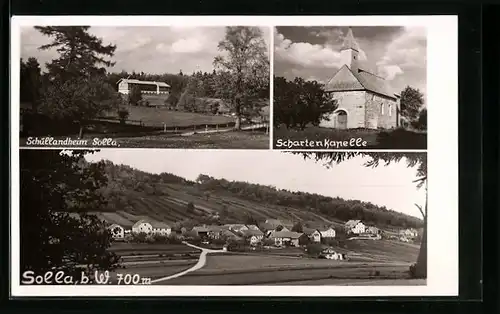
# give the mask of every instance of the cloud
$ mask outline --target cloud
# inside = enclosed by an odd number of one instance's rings
[[[274,54],[275,60],[280,61],[288,62],[306,67],[339,67],[341,64],[340,53],[334,50],[330,47],[317,44],[312,44],[304,42],[294,43],[290,40],[285,38],[282,34],[279,34],[275,28],[274,42],[275,46]]]
[[[426,28],[402,27],[359,27],[352,29],[360,47],[359,58],[362,68],[385,78],[394,89],[399,92],[408,85],[420,89],[425,95],[426,91]],[[324,82],[329,80],[342,65],[340,58],[340,49],[346,31],[341,28],[297,28],[279,27],[274,29],[275,39],[275,60],[274,69],[275,75],[292,79],[297,76]]]
[[[117,48],[112,60],[116,62],[114,67],[109,70],[116,71],[124,70],[151,73],[178,73],[180,69],[185,73],[190,73],[197,70],[211,72],[213,68],[212,64],[215,56],[222,54],[218,49],[218,44],[225,36],[225,27],[152,27],[148,26],[130,27],[90,27],[90,32],[103,40],[103,44],[115,44]],[[37,48],[50,42],[50,38],[43,35],[31,27],[22,29],[21,35],[21,58],[36,57],[42,65],[57,57],[58,53],[53,49],[49,51],[41,51]],[[270,28],[262,27],[265,42],[269,48],[270,36]]]
[[[406,27],[403,32],[392,40],[386,47],[385,53],[381,60],[377,64],[379,71],[388,74],[387,80],[393,80],[397,74],[404,74],[407,69],[426,67],[426,32],[425,28],[419,27],[414,28],[410,27]]]

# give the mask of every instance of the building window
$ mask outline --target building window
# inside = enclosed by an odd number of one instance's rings
[[[381,111],[381,115],[384,115],[384,105],[382,102],[380,105]]]
[[[391,116],[392,116],[392,104],[389,104],[388,107],[388,115]]]

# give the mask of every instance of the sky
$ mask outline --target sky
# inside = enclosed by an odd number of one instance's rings
[[[323,163],[312,160],[304,160],[302,156],[275,151],[227,150],[204,150],[106,149],[85,157],[90,161],[109,160],[116,164],[123,164],[150,173],[158,173],[165,172],[174,174],[193,181],[202,173],[217,178],[223,178],[230,181],[244,181],[257,184],[270,185],[280,189],[313,193],[327,196],[366,201],[400,212],[420,218],[421,214],[414,204],[425,204],[425,189],[418,189],[413,181],[416,177],[416,169],[407,168],[405,161],[387,166],[381,165],[376,168],[369,168],[362,165],[369,159],[360,157],[332,166],[329,170]]]
[[[128,27],[113,27],[107,26],[99,27],[95,26],[90,28],[89,32],[102,39],[104,44],[116,44],[117,48],[112,59],[117,64],[110,70],[118,72],[124,70],[130,72],[134,71],[154,74],[171,73],[178,73],[181,69],[186,75],[195,71],[212,72],[213,68],[212,62],[219,53],[217,45],[225,36],[225,27],[154,27],[150,26]],[[57,57],[58,53],[54,50],[41,51],[37,48],[50,42],[51,38],[43,35],[32,27],[24,27],[21,31],[21,58],[26,59],[30,57],[36,57],[41,65]],[[269,48],[271,28],[267,27],[260,27],[263,32],[265,42]]]
[[[418,89],[426,95],[426,85],[427,43],[426,29],[422,27],[402,27],[371,26],[367,27],[352,27],[353,34],[360,47],[359,57],[366,65],[367,70],[385,78],[396,92],[400,92],[408,85]],[[316,80],[325,84],[330,79],[341,66],[339,52],[344,37],[347,33],[349,27],[298,27],[288,26],[274,28],[274,75],[292,79],[299,77],[308,80]]]

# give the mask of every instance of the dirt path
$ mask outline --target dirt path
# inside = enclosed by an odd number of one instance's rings
[[[183,242],[183,244],[202,251],[199,257],[199,259],[197,263],[192,267],[186,270],[176,274],[161,278],[156,279],[151,281],[151,283],[156,283],[180,277],[197,270],[205,266],[206,262],[206,255],[210,253],[216,253],[227,252],[223,250],[213,250],[200,247],[190,244],[186,242]]]

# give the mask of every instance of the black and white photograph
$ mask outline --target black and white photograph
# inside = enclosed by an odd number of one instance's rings
[[[277,26],[274,30],[274,84],[273,107],[273,148],[278,149],[423,149],[427,149],[427,109],[426,94],[427,54],[426,27],[373,26],[309,27]]]
[[[13,16],[11,38],[11,198],[10,223],[11,297],[26,297],[327,297],[458,296],[458,69],[457,17],[415,16]],[[432,108],[429,120],[432,136],[427,140],[427,107]]]
[[[116,26],[25,26],[21,27],[20,70],[20,146],[103,147],[193,148],[207,148],[268,149],[270,145],[269,132],[270,103],[269,94],[269,47],[271,28],[248,26],[210,26],[206,27],[186,26]]]
[[[434,208],[427,209],[427,153],[295,153],[241,150],[237,151],[150,150],[107,149],[100,151],[40,150],[21,150],[20,205],[21,284],[29,285],[52,284],[102,284],[102,280],[115,285],[336,285],[391,286],[426,285],[427,272],[426,217]],[[257,167],[245,167],[254,160],[266,160]],[[280,174],[272,177],[267,174],[272,171]],[[54,277],[43,279],[49,271]]]

